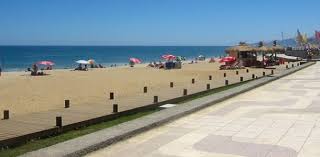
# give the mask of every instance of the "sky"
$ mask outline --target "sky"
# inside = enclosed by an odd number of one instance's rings
[[[320,0],[0,0],[0,45],[142,45],[149,46],[153,45],[157,46],[161,45],[166,46],[172,45],[185,46],[201,46],[232,45],[242,41],[248,42],[265,41],[270,41],[276,39],[281,39],[281,31],[286,39],[295,36],[297,29],[312,36],[315,30],[320,30]]]

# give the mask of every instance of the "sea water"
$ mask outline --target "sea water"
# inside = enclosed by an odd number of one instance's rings
[[[34,63],[39,61],[46,60],[54,62],[55,64],[54,68],[58,69],[69,68],[73,68],[78,65],[74,62],[81,59],[83,60],[94,59],[96,62],[105,66],[109,66],[112,64],[122,65],[127,64],[130,57],[138,58],[146,63],[153,61],[157,61],[161,60],[161,56],[165,54],[171,54],[179,56],[183,56],[189,59],[193,59],[199,55],[203,55],[207,57],[213,57],[224,56],[226,46],[0,46],[0,65],[3,71],[19,71],[24,70],[31,66]]]

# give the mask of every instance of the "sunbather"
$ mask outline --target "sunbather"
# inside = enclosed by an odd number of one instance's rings
[[[100,68],[106,68],[100,64],[97,66]]]
[[[79,70],[79,71],[83,70],[82,65],[83,64],[79,64],[77,68],[75,68],[75,70]]]
[[[155,65],[151,62],[146,66],[149,67],[155,67]]]

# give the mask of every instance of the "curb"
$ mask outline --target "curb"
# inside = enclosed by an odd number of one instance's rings
[[[264,85],[268,83],[289,75],[293,73],[306,68],[310,66],[315,64],[315,62],[310,62],[297,67],[292,68],[285,71],[279,74],[274,74],[273,76],[265,77],[255,80],[249,82],[243,85],[236,87],[217,93],[187,102],[172,108],[167,109],[130,121],[108,128],[86,135],[73,139],[45,148],[24,154],[23,157],[40,157],[45,156],[49,157],[51,156],[58,157],[56,156],[76,157],[83,156],[89,153],[108,146],[115,143],[156,127],[179,118],[207,107],[223,101],[227,99]]]

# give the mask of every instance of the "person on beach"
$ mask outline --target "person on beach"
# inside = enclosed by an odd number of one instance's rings
[[[155,65],[151,62],[150,62],[147,67],[155,67]]]
[[[2,70],[1,66],[0,69],[0,75],[1,77]]]
[[[76,70],[82,70],[82,64],[79,64],[77,68],[74,69]]]
[[[100,64],[97,66],[100,68],[106,68]]]
[[[35,64],[32,65],[31,75],[34,76],[38,74],[38,66]]]

